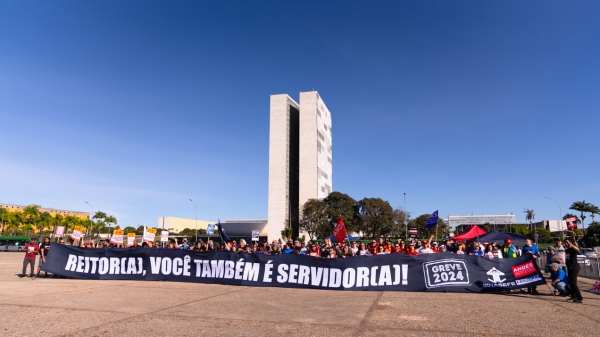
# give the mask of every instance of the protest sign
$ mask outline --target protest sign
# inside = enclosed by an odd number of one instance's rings
[[[165,230],[161,231],[161,236],[160,241],[163,242],[168,242],[169,232],[170,231],[163,231]]]
[[[134,233],[128,233],[128,246],[134,245],[133,244],[136,239],[136,234]]]
[[[212,235],[214,234],[215,224],[208,224],[207,227],[206,234],[208,235]]]
[[[251,240],[254,241],[259,241],[259,231],[257,230],[252,230],[252,236]]]
[[[71,235],[71,238],[76,241],[82,240],[81,239],[83,230],[84,230],[83,228],[79,226],[75,226]]]
[[[343,259],[324,259],[301,255],[289,254],[273,255],[238,253],[226,251],[205,252],[181,250],[131,248],[126,250],[113,248],[92,250],[52,243],[52,252],[41,269],[54,274],[81,279],[172,281],[235,285],[348,290],[399,291],[432,291],[477,293],[529,287],[543,284],[544,280],[531,255],[508,259],[488,259],[483,257],[443,253],[412,256],[401,254],[392,254],[373,256],[360,256]]]
[[[114,244],[119,244],[119,245],[123,244],[123,237],[124,231],[122,230],[114,230],[113,234],[111,238],[110,242]]]
[[[153,228],[146,228],[146,229],[143,235],[143,241],[146,242],[153,242],[156,234],[157,230]]]
[[[55,237],[63,237],[64,235],[64,226],[57,226],[56,229]]]

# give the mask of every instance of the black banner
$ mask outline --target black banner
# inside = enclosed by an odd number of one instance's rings
[[[42,270],[55,274],[79,279],[171,281],[235,285],[352,290],[429,291],[466,292],[487,292],[528,287],[543,284],[544,280],[537,265],[531,256],[490,260],[482,257],[443,253],[414,256],[395,254],[372,256],[360,256],[343,259],[327,259],[291,254],[275,255],[251,254],[222,251],[204,252],[166,249],[138,248],[114,249],[85,249],[53,243],[46,263],[42,266]]]

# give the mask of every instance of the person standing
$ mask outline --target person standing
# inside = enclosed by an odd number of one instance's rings
[[[571,295],[570,301],[574,303],[582,303],[583,298],[577,284],[577,278],[580,268],[577,259],[579,249],[576,243],[571,243],[570,240],[565,240],[565,247],[567,248],[565,251],[566,260],[566,264],[568,271],[568,279],[569,291]]]
[[[25,252],[21,277],[27,276],[26,273],[27,266],[30,265],[30,277],[33,277],[34,275],[35,260],[37,255],[39,251],[39,245],[36,243],[34,238],[31,238],[29,243],[26,244],[24,248]]]
[[[504,246],[502,248],[502,252],[503,258],[516,258],[518,255],[518,251],[516,247],[512,244],[512,240],[510,238],[506,238],[504,242]]]
[[[47,236],[43,242],[40,246],[39,251],[40,256],[37,271],[35,276],[33,277],[35,278],[39,276],[41,269],[41,265],[42,267],[45,262],[46,264],[46,258],[48,255],[50,247],[50,240]],[[47,272],[45,272],[44,277],[47,277]]]
[[[534,259],[537,259],[540,255],[540,253],[538,247],[534,245],[532,245],[532,240],[530,239],[526,239],[526,243],[523,247],[522,250],[522,254],[525,255],[529,254],[533,256]],[[528,287],[527,289],[527,293],[535,294],[539,294],[538,290],[537,292],[537,287],[533,286],[535,287]]]

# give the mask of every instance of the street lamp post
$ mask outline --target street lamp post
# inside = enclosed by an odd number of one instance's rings
[[[197,218],[197,206],[193,200],[191,199],[189,199],[190,201],[194,203],[196,212],[196,216],[195,220],[196,224],[196,236],[195,243],[199,242],[198,241],[198,235]]]
[[[91,209],[92,212],[90,214],[90,231],[92,230],[92,226],[93,222],[92,221],[93,213],[94,213],[92,205],[86,201],[84,202],[89,205]],[[91,236],[93,233],[94,232],[90,233],[90,241],[91,239],[92,241]]]
[[[408,238],[408,232],[407,225],[408,227],[407,219],[406,202],[406,192],[404,192],[404,209],[405,217],[404,221],[405,223],[405,240],[409,239]]]
[[[564,230],[562,226],[562,210],[559,202],[556,200],[552,198],[545,196],[545,198],[555,201],[559,207],[559,215],[560,213],[559,222],[561,226],[562,232],[563,241],[564,239]]]

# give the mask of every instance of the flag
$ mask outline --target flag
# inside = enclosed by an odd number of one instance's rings
[[[427,230],[432,227],[434,227],[438,225],[438,211],[436,210],[437,211],[433,212],[427,220],[425,227],[425,230]]]
[[[223,243],[231,241],[231,240],[225,231],[222,227],[219,220],[218,226],[218,230],[220,238]]]
[[[347,234],[345,224],[343,219],[341,215],[340,215],[337,222],[336,226],[334,228],[333,235],[339,243],[340,242],[344,242],[347,236]]]

